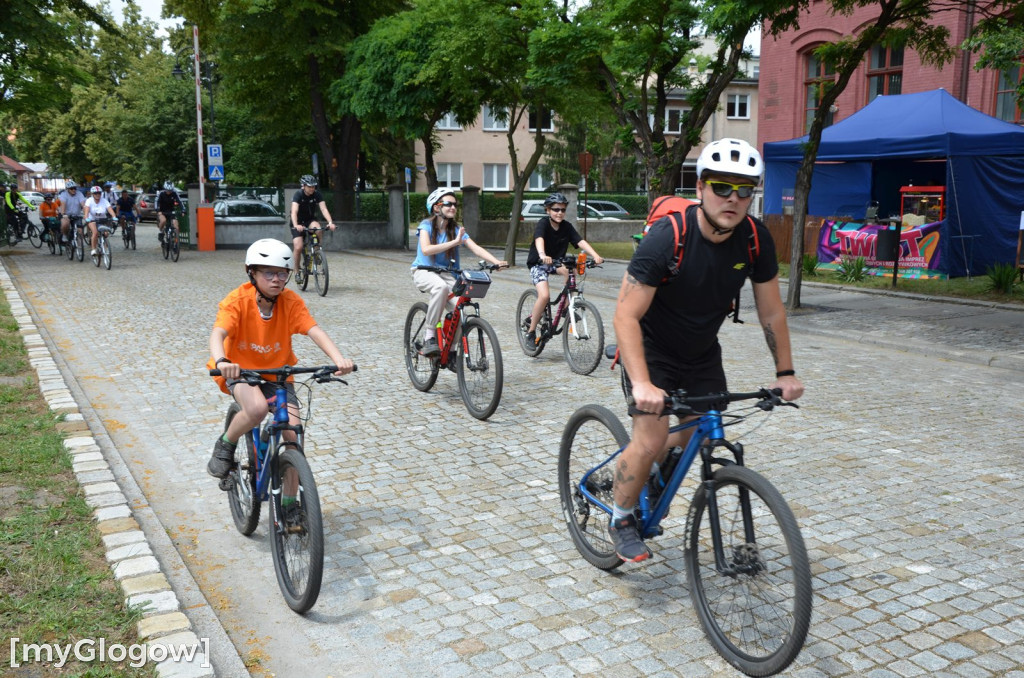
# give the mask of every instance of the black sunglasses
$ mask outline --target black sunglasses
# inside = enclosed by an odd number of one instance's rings
[[[548,208],[553,212],[563,213],[566,212],[566,208],[560,208],[550,207],[552,208]]]
[[[458,207],[458,203],[457,202],[447,201],[442,201],[441,204],[444,207]]]

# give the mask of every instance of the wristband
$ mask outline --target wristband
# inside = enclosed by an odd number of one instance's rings
[[[776,378],[779,378],[789,376],[795,376],[795,370],[791,369],[786,370],[776,371]]]
[[[221,362],[225,362],[230,363],[231,361],[229,358],[225,357],[221,357],[215,361],[215,365],[219,365]]]

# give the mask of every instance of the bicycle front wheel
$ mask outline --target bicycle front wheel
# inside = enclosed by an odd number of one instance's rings
[[[170,257],[173,262],[177,262],[179,260],[180,252],[180,241],[178,232],[173,230],[169,237],[170,237]]]
[[[168,259],[170,252],[170,235],[165,228],[164,236],[161,241],[161,249],[164,260]]]
[[[470,414],[477,419],[484,420],[490,417],[498,406],[503,388],[503,366],[501,353],[496,334],[488,322],[480,317],[472,317],[465,322],[460,346],[456,351],[456,368],[460,393]]]
[[[33,247],[38,249],[42,247],[43,241],[41,231],[36,225],[29,221],[27,228],[27,236]]]
[[[529,339],[528,332],[532,317],[532,311],[537,299],[536,289],[527,289],[519,298],[516,308],[516,333],[523,351],[527,356],[534,357],[540,355],[546,342],[534,342]],[[539,323],[537,329],[539,333],[541,325]]]
[[[420,353],[425,330],[427,306],[425,302],[417,302],[410,310],[406,319],[403,336],[406,367],[412,383],[417,390],[425,392],[430,390],[436,381],[439,370],[439,359],[424,356]]]
[[[247,432],[238,442],[235,452],[235,468],[231,473],[232,486],[228,493],[228,501],[234,523],[241,534],[248,536],[254,532],[259,523],[261,504],[256,494],[257,467],[251,432]],[[238,403],[234,402],[228,408],[224,426],[225,431],[240,410]]]
[[[102,262],[106,270],[110,270],[112,266],[112,252],[108,238],[102,238],[100,242],[100,253],[102,260]]]
[[[46,231],[46,241],[49,251],[51,255],[55,254],[57,249],[56,236],[53,231]]]
[[[126,217],[120,217],[118,221],[118,225],[121,229],[123,244],[125,250],[129,249],[130,245],[130,236],[128,230],[128,223]]]
[[[795,518],[781,495],[764,477],[745,467],[727,466],[715,470],[712,481],[717,513],[717,525],[724,553],[723,572],[716,564],[712,540],[713,526],[704,486],[698,487],[688,514],[684,557],[689,580],[690,595],[702,627],[719,654],[740,671],[753,676],[769,676],[784,670],[799,654],[807,635],[812,609],[812,585],[807,553]]]
[[[130,246],[132,250],[136,250],[136,228],[134,224],[131,224],[130,227],[129,237],[130,241]]]
[[[604,334],[603,325],[600,315],[595,307],[577,296],[572,313],[573,319],[567,318],[563,335],[564,353],[571,370],[575,373],[585,375],[592,372],[600,362],[604,348]]]
[[[91,259],[95,266],[98,267],[102,264],[102,238],[99,238],[95,250],[95,254],[90,254]]]
[[[328,290],[329,280],[329,273],[327,260],[321,248],[317,248],[313,253],[312,258],[312,269],[317,290],[320,296],[325,296]]]
[[[614,504],[613,487],[617,461],[616,452],[629,443],[629,437],[619,419],[607,409],[598,405],[588,405],[574,412],[564,429],[559,450],[558,481],[561,504],[571,538],[580,554],[590,563],[603,570],[612,570],[624,563],[616,553],[608,532],[610,511]],[[604,506],[598,504],[584,493],[581,487]]]
[[[68,233],[68,241],[64,245],[64,250],[69,261],[73,261],[75,254],[76,243],[75,242],[75,237],[73,233]]]
[[[272,503],[273,517],[271,528],[271,540],[275,570],[280,588],[289,607],[299,614],[305,613],[314,605],[319,595],[323,572],[324,540],[321,510],[317,490],[312,472],[300,449],[292,444],[284,444],[277,460],[278,474],[274,481],[276,485]],[[291,508],[286,515],[282,509],[282,493],[278,493],[289,473],[296,473],[298,481],[298,492],[295,498],[297,508]]]
[[[84,234],[80,234],[77,239],[75,243],[75,256],[79,262],[84,262],[84,253],[85,245]]]

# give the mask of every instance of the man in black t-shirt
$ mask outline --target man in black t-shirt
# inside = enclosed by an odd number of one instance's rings
[[[564,219],[568,201],[562,193],[553,193],[545,199],[544,204],[547,216],[540,218],[535,228],[533,241],[528,255],[527,264],[530,269],[531,279],[537,290],[537,299],[533,308],[529,325],[526,331],[528,341],[537,343],[536,329],[545,307],[549,303],[550,295],[548,276],[554,271],[567,279],[568,272],[563,265],[555,266],[552,261],[566,256],[569,244],[588,253],[599,265],[603,261],[590,244],[583,240],[572,224]]]
[[[303,175],[300,181],[301,187],[293,196],[291,210],[291,231],[293,242],[294,259],[296,266],[300,265],[304,236],[304,231],[308,228],[316,229],[322,227],[316,220],[316,212],[318,208],[332,232],[336,227],[331,218],[322,195],[317,186],[317,179],[312,175]]]
[[[169,181],[164,183],[162,191],[157,195],[156,202],[158,225],[158,240],[162,243],[164,239],[164,228],[167,221],[170,220],[176,233],[180,234],[179,223],[177,217],[177,212],[183,206],[173,184]]]
[[[795,400],[803,394],[803,386],[794,373],[785,309],[780,295],[775,248],[768,230],[758,221],[746,218],[751,199],[764,171],[760,154],[744,140],[722,139],[707,144],[697,162],[699,204],[687,208],[683,255],[678,274],[665,280],[676,264],[672,216],[655,222],[636,250],[622,282],[614,318],[627,395],[633,397],[628,409],[633,421],[633,439],[619,456],[614,485],[614,512],[608,529],[620,559],[639,563],[651,555],[639,534],[633,510],[654,463],[661,463],[672,446],[685,446],[693,429],[668,436],[669,418],[661,416],[667,390],[683,388],[692,396],[727,391],[718,332],[747,276],[751,277],[758,316],[776,368],[776,377],[770,388],[781,388],[784,400]],[[752,227],[758,229],[758,252],[752,263],[747,241]]]

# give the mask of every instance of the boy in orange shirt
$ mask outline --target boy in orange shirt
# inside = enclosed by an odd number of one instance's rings
[[[213,476],[224,480],[235,464],[235,448],[240,437],[263,421],[269,411],[267,398],[274,396],[274,385],[265,386],[266,391],[239,380],[240,370],[272,369],[297,363],[297,358],[292,349],[291,339],[293,334],[306,334],[337,367],[336,376],[352,372],[353,363],[342,356],[328,335],[315,322],[301,297],[294,291],[285,289],[293,267],[293,253],[291,247],[275,239],[261,239],[248,248],[245,263],[249,281],[232,291],[221,301],[209,342],[211,359],[206,366],[221,370],[222,376],[214,378],[223,392],[231,394],[241,407],[228,428],[216,441],[207,471]],[[299,425],[298,403],[293,387],[289,384],[288,397],[291,425]],[[286,478],[283,506],[287,517],[289,505],[295,502],[295,491],[287,492],[290,484]]]
[[[49,192],[44,195],[44,202],[38,206],[41,225],[46,229],[51,231],[54,237],[58,237],[59,223],[58,217],[60,213],[62,203],[59,199],[55,199],[53,193]]]

